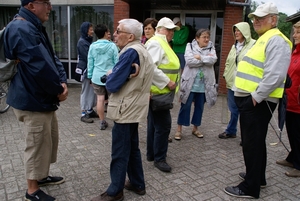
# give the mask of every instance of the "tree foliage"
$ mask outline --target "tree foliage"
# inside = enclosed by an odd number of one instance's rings
[[[278,29],[288,38],[290,38],[290,36],[292,28],[292,23],[290,22],[286,22],[287,14],[280,12],[279,13],[278,18],[279,16],[278,25]],[[249,22],[251,30],[251,34],[254,39],[257,39],[258,37],[258,35],[254,30],[252,22],[249,19]],[[251,6],[250,5],[251,10],[250,13],[255,11],[256,9],[260,4],[259,5],[256,1],[252,1]]]

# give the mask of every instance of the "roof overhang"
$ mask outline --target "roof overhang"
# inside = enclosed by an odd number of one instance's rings
[[[226,5],[227,0],[121,0],[130,4],[130,6],[138,6],[143,8],[154,9],[177,9],[192,10],[196,9],[209,10],[224,10]]]
[[[299,21],[300,19],[300,12],[298,12],[294,14],[287,17],[286,20],[288,22],[292,22],[293,24]]]

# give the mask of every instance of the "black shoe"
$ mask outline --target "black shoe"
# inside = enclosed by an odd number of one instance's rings
[[[87,123],[92,123],[95,121],[91,119],[90,120],[89,115],[85,114],[87,115],[85,115],[81,117],[81,121]]]
[[[221,139],[234,138],[236,138],[236,134],[231,134],[224,132],[220,134],[217,136]]]
[[[124,188],[130,191],[132,191],[137,194],[140,195],[144,195],[146,194],[146,190],[144,189],[134,188],[136,187],[132,186],[129,180],[126,180],[125,183]]]
[[[245,180],[246,174],[245,172],[240,172],[242,173],[238,173],[240,174],[238,175],[241,180]],[[261,183],[260,188],[266,188],[266,184],[262,184]]]
[[[253,198],[251,199],[255,198],[255,197],[248,195],[247,195],[241,190],[240,190],[238,186],[229,186],[225,188],[224,191],[227,194],[235,197],[244,198]]]
[[[154,166],[158,168],[160,170],[164,172],[171,172],[171,167],[165,162],[167,161],[160,161],[156,162],[155,160],[154,165]]]
[[[88,118],[99,118],[99,115],[93,110],[92,112],[87,114],[88,116]]]
[[[148,156],[147,157],[147,161],[151,162],[154,161],[154,157]]]
[[[63,183],[65,182],[63,181],[65,181],[63,177],[55,177],[49,176],[41,180],[37,181],[39,186],[52,185],[57,185]]]
[[[48,195],[41,190],[40,189],[38,190],[32,194],[30,196],[26,191],[25,197],[25,201],[52,201],[56,200],[55,198],[49,195]]]
[[[245,180],[246,174],[245,172],[240,172],[242,173],[238,173],[240,174],[238,175],[241,180]]]
[[[242,146],[242,142],[241,140],[239,145]]]

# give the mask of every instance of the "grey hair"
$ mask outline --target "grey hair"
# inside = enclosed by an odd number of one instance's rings
[[[123,26],[121,27],[125,30],[124,31],[131,33],[136,37],[134,38],[139,40],[142,36],[143,30],[143,24],[140,22],[134,19],[123,19],[119,21],[119,24]]]
[[[279,20],[279,15],[276,15],[276,20],[277,18],[276,23],[276,28],[278,26]]]

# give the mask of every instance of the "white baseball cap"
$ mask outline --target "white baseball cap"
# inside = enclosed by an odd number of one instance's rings
[[[175,17],[173,20],[173,22],[176,26],[176,22],[177,23],[181,21],[179,17]]]
[[[160,27],[164,27],[168,29],[172,29],[179,30],[180,28],[174,24],[172,20],[166,17],[164,17],[159,20],[157,25],[156,28]]]
[[[259,5],[254,12],[250,13],[248,16],[249,18],[253,18],[255,16],[259,17],[263,17],[269,14],[276,14],[276,15],[278,14],[278,10],[276,5],[275,4],[271,2],[267,2],[267,3]]]

